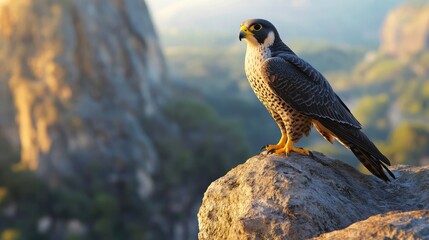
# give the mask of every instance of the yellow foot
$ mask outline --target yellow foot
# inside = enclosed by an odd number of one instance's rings
[[[278,145],[267,145],[263,147],[265,150],[270,151],[278,150],[279,149],[284,148],[284,145],[276,144]]]
[[[277,150],[284,148],[286,144],[287,138],[287,136],[282,134],[282,136],[278,143],[274,145],[267,145],[262,147],[261,150],[261,151],[265,149],[266,150],[270,153],[271,153]]]
[[[307,156],[311,155],[311,152],[309,150],[302,148],[298,148],[294,147],[290,149],[288,149],[285,147],[283,148],[281,148],[274,151],[275,154],[280,154],[285,153],[287,155],[291,152],[296,152],[302,154],[309,155]]]
[[[291,152],[296,152],[302,154],[309,155],[307,156],[312,155],[310,151],[306,149],[294,147],[292,141],[288,139],[288,140],[284,147],[279,149],[277,149],[273,152],[276,154],[280,154],[284,153],[287,155]]]

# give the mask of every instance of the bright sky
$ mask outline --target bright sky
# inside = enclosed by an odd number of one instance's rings
[[[388,11],[405,0],[390,0],[386,1],[370,0],[357,0],[351,1],[335,0],[217,0],[146,0],[157,28],[161,35],[166,33],[185,34],[193,32],[213,33],[214,36],[220,33],[227,35],[235,36],[242,21],[251,18],[264,18],[271,21],[278,29],[282,36],[301,39],[306,38],[315,38],[343,41],[349,41],[354,38],[360,41],[377,42],[381,25]]]
[[[201,0],[197,1],[193,0],[146,0],[147,4],[152,12],[152,16],[159,28],[163,31],[169,27],[177,27],[179,24],[182,29],[190,30],[193,29],[201,29],[205,27],[211,27],[220,30],[225,27],[225,23],[235,24],[237,27],[244,20],[250,18],[262,18],[271,19],[279,17],[279,15],[286,15],[288,11],[296,11],[302,10],[309,6],[308,0],[294,0],[290,1],[272,0],[263,1],[261,0]],[[278,11],[276,4],[290,10],[286,11]]]

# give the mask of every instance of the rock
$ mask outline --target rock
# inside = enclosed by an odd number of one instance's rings
[[[416,210],[418,211],[400,212],[391,212],[374,216],[362,221],[355,223],[344,229],[327,233],[313,239],[318,240],[326,239],[333,240],[356,239],[429,239],[429,210]]]
[[[429,47],[429,5],[415,4],[417,3],[411,4],[408,3],[397,8],[389,13],[383,25],[381,33],[381,51],[397,57],[408,57],[423,51]]]
[[[305,239],[315,237],[321,234],[344,228],[352,224],[377,214],[393,211],[409,211],[429,208],[429,193],[426,189],[429,182],[429,167],[416,168],[405,166],[391,167],[397,179],[387,184],[371,175],[365,175],[359,172],[352,167],[340,161],[330,159],[319,153],[314,153],[313,157],[304,156],[294,153],[287,157],[283,155],[269,155],[261,154],[251,158],[245,163],[238,166],[210,185],[204,195],[203,202],[198,214],[199,226],[199,239]]]
[[[143,122],[150,118],[161,118],[159,105],[166,96],[166,66],[154,28],[144,1],[136,0],[106,1],[90,0],[57,1],[43,0],[0,1],[0,60],[2,64],[0,71],[1,107],[0,128],[21,151],[21,167],[37,171],[40,176],[53,182],[64,177],[72,177],[84,175],[87,168],[89,176],[93,174],[89,169],[99,166],[106,175],[105,181],[117,182],[122,179],[146,179],[140,185],[143,198],[150,192],[151,184],[146,180],[150,179],[158,160],[148,130],[149,126],[144,126]],[[14,140],[19,134],[19,141]]]

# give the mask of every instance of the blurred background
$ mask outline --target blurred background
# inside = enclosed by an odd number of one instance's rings
[[[298,0],[283,1],[231,0],[208,1],[170,0],[0,0],[0,240],[27,239],[196,239],[198,228],[196,215],[204,193],[209,184],[237,165],[258,153],[261,146],[278,141],[280,134],[276,125],[253,94],[244,75],[245,43],[237,41],[240,23],[247,18],[266,18],[276,25],[284,41],[296,52],[324,74],[337,92],[364,126],[364,131],[390,159],[393,164],[425,165],[429,162],[429,2],[397,0],[382,1]],[[338,144],[331,145],[313,132],[310,137],[302,139],[299,144],[350,164],[363,171],[355,157]]]

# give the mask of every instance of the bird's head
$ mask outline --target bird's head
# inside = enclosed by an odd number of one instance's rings
[[[279,35],[276,29],[273,24],[266,20],[262,19],[248,19],[241,24],[239,35],[240,42],[243,38],[248,44],[255,45],[264,45],[269,47],[277,42],[281,42]]]

